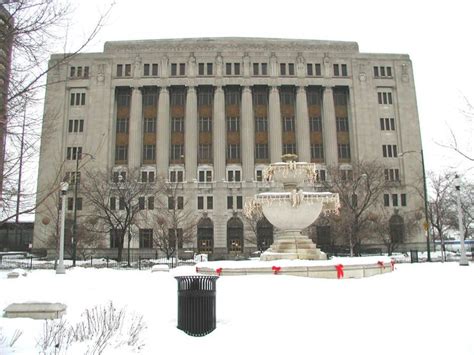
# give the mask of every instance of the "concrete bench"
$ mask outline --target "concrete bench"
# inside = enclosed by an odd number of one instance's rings
[[[61,303],[50,303],[30,302],[25,303],[15,303],[11,304],[6,308],[4,310],[5,314],[3,315],[7,318],[21,318],[44,319],[56,319],[61,318],[63,314],[65,314],[67,306]]]
[[[169,266],[167,265],[154,265],[151,270],[151,272],[169,272]]]

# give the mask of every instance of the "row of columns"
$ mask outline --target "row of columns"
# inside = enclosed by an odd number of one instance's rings
[[[242,173],[244,181],[252,181],[254,177],[254,156],[255,152],[254,121],[252,90],[249,86],[245,86],[242,91],[241,106],[241,143]],[[214,97],[213,134],[213,163],[215,181],[225,180],[226,156],[226,132],[225,97],[223,88],[220,86],[215,89]],[[185,114],[185,170],[187,181],[193,181],[197,176],[198,123],[197,96],[196,88],[191,86],[187,90]],[[159,175],[167,176],[169,164],[170,140],[170,95],[167,87],[161,87],[158,104],[157,131],[157,167]],[[330,165],[336,165],[338,158],[335,110],[332,87],[325,87],[323,94],[323,140],[325,155],[325,164]],[[142,141],[142,96],[140,88],[133,88],[132,92],[129,137],[129,168],[134,169],[141,167]],[[310,138],[310,131],[307,98],[305,87],[298,87],[296,97],[296,136],[299,161],[311,161]],[[268,108],[270,162],[274,163],[281,160],[282,152],[282,123],[280,105],[280,97],[278,87],[274,86],[270,88]],[[169,119],[160,119],[167,116]]]

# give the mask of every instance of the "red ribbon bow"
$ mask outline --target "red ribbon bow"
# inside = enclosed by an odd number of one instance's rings
[[[392,259],[391,262],[391,270],[394,271],[395,267],[395,260]]]
[[[276,276],[276,273],[277,275],[279,271],[280,273],[281,267],[279,266],[272,266],[272,270]]]
[[[222,268],[217,268],[216,271],[217,275],[220,276],[223,270]]]
[[[384,264],[382,261],[378,261],[377,264],[383,269],[385,269],[385,265]]]
[[[341,264],[339,264],[335,266],[337,273],[337,278],[339,279],[344,277],[344,270],[343,272],[344,266]]]
[[[196,267],[196,273],[199,273],[199,269],[200,268]]]

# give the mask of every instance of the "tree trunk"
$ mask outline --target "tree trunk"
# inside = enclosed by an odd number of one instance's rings
[[[130,250],[131,238],[129,233],[127,248],[127,266],[129,267],[131,266],[130,259]]]

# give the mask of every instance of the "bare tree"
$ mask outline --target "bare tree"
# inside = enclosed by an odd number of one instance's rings
[[[89,170],[85,172],[85,180],[82,186],[82,195],[84,196],[89,209],[88,213],[83,214],[87,217],[93,216],[97,218],[96,231],[103,234],[110,234],[111,238],[118,249],[118,261],[122,261],[122,255],[125,239],[127,240],[127,260],[129,266],[130,264],[130,248],[133,235],[131,231],[132,226],[137,223],[142,211],[155,208],[154,204],[155,198],[159,193],[163,185],[159,182],[144,182],[140,181],[138,171],[120,172],[111,171],[107,172],[95,170]]]
[[[339,167],[328,167],[329,179],[323,183],[325,188],[333,192],[338,193],[341,205],[339,215],[331,217],[336,220],[337,236],[343,239],[345,244],[349,246],[350,255],[352,256],[359,251],[362,241],[369,236],[368,230],[370,225],[371,214],[373,210],[380,202],[382,193],[386,187],[383,168],[378,162],[365,162],[362,161],[353,163],[352,170],[340,170]]]
[[[0,144],[0,185],[4,190],[1,200],[4,221],[14,218],[21,214],[32,212],[44,199],[35,202],[34,184],[25,186],[22,182],[22,172],[27,164],[33,164],[37,156],[41,127],[40,103],[46,84],[46,75],[70,60],[85,48],[96,36],[104,25],[113,4],[98,16],[98,20],[84,39],[76,48],[66,49],[68,24],[74,13],[67,1],[51,0],[17,0],[6,2],[1,6],[6,16],[2,28],[2,40],[7,39],[12,47],[11,64],[8,73],[8,92],[6,96],[7,105],[5,115],[0,115],[0,138],[2,142],[6,141],[6,145]],[[48,62],[49,56],[61,43],[64,44],[64,54],[61,59]],[[21,211],[17,208],[21,204]]]
[[[459,138],[452,128],[449,128],[450,136],[448,143],[437,143],[441,146],[449,149],[455,152],[464,158],[470,161],[474,161],[474,157],[473,152],[471,147],[471,152],[469,152],[466,146],[462,144],[463,140]],[[468,139],[468,144],[472,144],[472,134],[474,131],[473,123],[474,115],[474,107],[471,103],[467,97],[463,96],[464,107],[460,110],[465,119],[466,126],[464,129],[468,132],[470,132],[470,135]]]
[[[472,234],[474,227],[474,184],[463,177],[461,184],[461,197],[460,195],[461,205],[462,221],[464,229],[464,236],[459,236],[467,239]],[[457,193],[451,180],[449,181],[450,193],[447,203],[450,212],[447,217],[447,223],[452,230],[459,231],[459,223],[457,207]]]
[[[418,228],[419,222],[423,217],[422,211],[415,211],[401,212],[395,209],[395,214],[388,213],[388,211],[384,209],[380,209],[377,214],[374,213],[370,215],[371,231],[386,247],[388,255],[390,255],[414,233]]]
[[[455,196],[453,200],[452,184],[453,186],[454,173],[450,171],[446,171],[437,175],[433,173],[429,174],[429,184],[431,192],[429,202],[428,214],[430,223],[432,227],[434,240],[439,240],[441,244],[442,257],[445,261],[445,240],[448,232],[451,228],[452,221],[457,220],[455,212],[455,205],[453,207],[453,202],[455,203]]]
[[[164,200],[161,201],[157,215],[153,216],[153,238],[154,244],[158,250],[162,251],[166,255],[167,259],[175,255],[177,261],[179,256],[179,248],[182,248],[184,244],[192,242],[194,239],[196,227],[198,223],[198,218],[191,205],[191,201],[185,199],[183,195],[183,183],[177,182],[167,182],[164,191]]]

